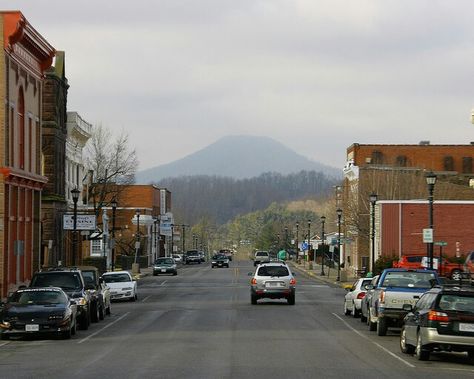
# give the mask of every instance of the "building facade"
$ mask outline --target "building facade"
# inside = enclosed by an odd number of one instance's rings
[[[0,28],[3,41],[0,57],[0,100],[3,105],[0,109],[0,173],[0,294],[4,297],[20,285],[28,283],[33,271],[41,265],[40,257],[41,219],[41,192],[47,180],[42,169],[41,148],[42,90],[45,71],[51,66],[56,50],[39,34],[19,11],[0,11]]]

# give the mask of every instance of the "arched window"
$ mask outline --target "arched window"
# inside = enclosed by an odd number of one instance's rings
[[[19,154],[19,165],[21,169],[24,169],[25,161],[25,110],[24,95],[23,90],[20,86],[18,97],[18,142],[19,150],[18,148]]]

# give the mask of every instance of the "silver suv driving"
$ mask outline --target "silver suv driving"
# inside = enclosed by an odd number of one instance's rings
[[[259,265],[254,274],[250,273],[248,275],[253,275],[251,282],[251,304],[257,304],[257,300],[263,298],[279,299],[283,298],[287,299],[289,305],[295,305],[295,297],[296,281],[288,266],[284,263],[280,262],[271,263],[264,263]]]
[[[255,253],[254,262],[254,266],[255,268],[258,264],[270,262],[270,256],[268,252],[266,251],[258,251]]]

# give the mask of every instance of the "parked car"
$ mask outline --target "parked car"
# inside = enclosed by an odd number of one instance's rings
[[[189,250],[191,251],[187,251],[183,258],[183,263],[187,265],[192,263],[196,263],[200,264],[202,263],[202,259],[200,255],[198,250]]]
[[[368,305],[370,301],[375,287],[376,289],[377,285],[380,275],[375,275],[377,276],[373,277],[369,284],[365,285],[364,284],[365,296],[362,298],[361,303],[361,313],[360,311],[361,322],[367,322],[368,310]]]
[[[258,251],[255,253],[254,260],[254,267],[255,267],[259,264],[266,263],[270,262],[270,256],[269,252],[265,251]]]
[[[474,288],[471,287],[467,289],[457,287],[453,288],[433,288],[424,294],[413,307],[410,303],[403,306],[409,312],[405,317],[400,336],[400,347],[402,352],[410,354],[415,353],[418,360],[429,360],[430,354],[437,351],[460,352],[467,352],[470,361],[474,364]]]
[[[98,268],[93,266],[79,266],[87,289],[90,291],[91,297],[91,322],[97,322],[103,320],[106,314],[111,315],[111,304],[110,291],[109,289],[100,276]]]
[[[182,255],[178,254],[173,254],[172,257],[177,264],[180,263],[182,263],[183,259],[182,260]]]
[[[6,304],[2,308],[0,312],[0,327],[2,339],[7,339],[11,336],[21,336],[35,334],[43,335],[46,334],[58,334],[63,338],[68,339],[76,333],[76,326],[77,306],[75,301],[70,299],[66,293],[59,287],[48,287],[46,288],[27,288],[16,291],[9,297]]]
[[[366,294],[365,285],[370,284],[373,278],[361,278],[356,280],[350,288],[347,288],[348,293],[345,295],[344,302],[344,314],[347,315],[353,314],[352,315],[355,319],[360,315],[361,309],[361,303]]]
[[[451,279],[455,280],[459,280],[464,270],[463,266],[462,264],[450,262],[444,258],[440,261],[439,257],[434,257],[434,262],[437,267],[438,274],[441,276],[445,276]],[[426,263],[426,254],[414,254],[412,255],[403,255],[399,260],[393,263],[393,267],[397,268],[416,269],[421,269],[426,268],[423,264],[424,260]]]
[[[110,289],[111,296],[111,300],[124,300],[122,299],[133,301],[137,300],[138,296],[137,283],[132,277],[128,271],[116,271],[112,272],[107,272],[102,275],[102,277],[105,282]]]
[[[229,260],[227,256],[222,254],[217,254],[213,256],[211,262],[211,266],[212,268],[217,267],[229,267]]]
[[[81,329],[87,330],[91,322],[91,297],[90,290],[86,288],[86,286],[81,271],[76,268],[67,268],[60,267],[34,273],[30,283],[30,287],[59,287],[72,299],[77,303],[77,316],[78,324]]]
[[[464,265],[464,271],[469,274],[468,275],[471,280],[474,279],[474,251],[473,251],[469,253],[468,252]]]
[[[219,249],[219,254],[225,255],[228,259],[230,261],[232,261],[233,257],[233,252],[231,250],[227,249],[221,249],[220,251]]]
[[[159,257],[161,258],[157,258],[153,266],[153,275],[156,276],[160,274],[168,274],[177,275],[177,266],[175,261],[173,258],[165,257]]]
[[[251,299],[251,304],[255,305],[259,299],[266,298],[276,299],[285,298],[290,306],[295,304],[296,281],[289,267],[284,263],[262,263],[256,269],[255,273],[249,273],[249,275],[253,275],[250,285]]]
[[[198,253],[200,257],[201,261],[201,263],[204,263],[206,259],[205,258],[205,253],[201,251],[198,252]]]
[[[403,307],[404,304],[410,304],[414,305],[423,294],[435,285],[440,285],[438,274],[433,270],[412,270],[397,268],[389,268],[382,272],[375,288],[367,284],[366,289],[374,289],[367,303],[367,322],[370,331],[377,331],[377,335],[381,336],[385,336],[389,327],[401,327],[407,312]]]

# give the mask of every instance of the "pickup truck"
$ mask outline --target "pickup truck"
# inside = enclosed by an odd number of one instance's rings
[[[365,287],[370,293],[366,306],[367,322],[370,331],[377,331],[377,335],[381,336],[385,336],[389,327],[401,327],[405,316],[408,312],[402,308],[404,304],[410,304],[414,306],[418,299],[428,290],[434,286],[440,284],[439,278],[437,272],[433,270],[415,269],[390,268],[384,270],[380,275],[376,284],[370,284]]]

